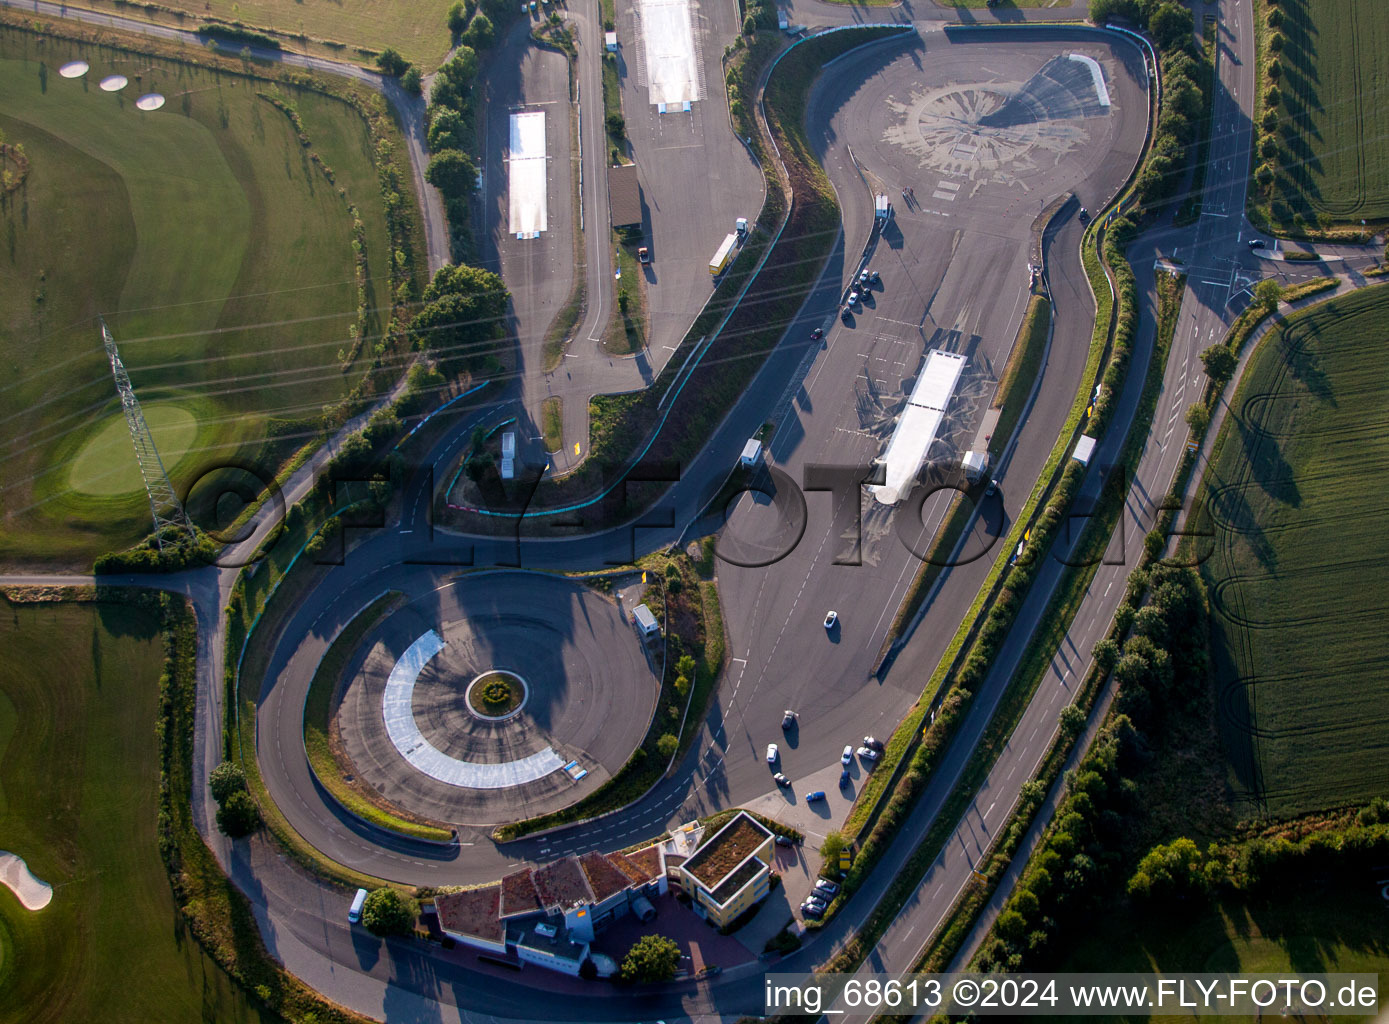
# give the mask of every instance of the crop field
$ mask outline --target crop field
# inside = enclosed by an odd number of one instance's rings
[[[1389,553],[1382,482],[1389,473],[1389,383],[1380,342],[1389,334],[1389,289],[1378,287],[1340,298],[1291,319],[1264,341],[1252,359],[1224,427],[1204,485],[1214,544],[1202,567],[1210,589],[1219,724],[1239,811],[1245,814],[1288,815],[1367,799],[1389,791],[1389,675],[1384,672],[1384,630],[1389,618]]]
[[[5,28],[0,30],[0,129],[8,146],[22,146],[30,168],[21,185],[0,204],[0,427],[0,559],[86,565],[94,554],[133,543],[149,531],[148,509],[101,340],[98,316],[106,318],[176,487],[181,492],[207,468],[234,457],[276,464],[313,432],[324,407],[345,395],[370,365],[372,344],[354,344],[353,331],[372,341],[383,328],[390,307],[390,245],[370,138],[362,116],[341,100],[313,90]],[[359,311],[351,202],[359,210],[366,253],[363,315]],[[146,91],[164,94],[166,106],[151,113],[136,108],[135,99]],[[61,78],[58,67],[80,57],[92,66],[83,78]],[[127,88],[109,93],[98,85],[108,74],[128,77]],[[291,119],[271,98],[296,110],[310,144],[303,144]],[[310,153],[334,172],[332,183]],[[284,439],[262,448],[270,434]]]
[[[1269,194],[1269,213],[1278,224],[1296,225],[1295,217],[1314,226],[1322,219],[1334,222],[1382,221],[1389,218],[1389,76],[1389,5],[1378,3],[1348,3],[1343,0],[1295,0],[1278,4],[1283,18],[1276,31],[1284,41],[1280,57],[1278,128],[1285,153]],[[1265,31],[1265,64],[1272,32]]]
[[[38,912],[24,909],[7,888],[0,887],[0,1024],[56,1024],[69,1021],[152,1022],[244,1022],[264,1019],[180,924],[156,835],[159,765],[155,727],[163,652],[156,616],[143,610],[115,604],[10,604],[0,597],[0,834],[4,848],[23,857],[35,875],[54,887],[52,902]]]

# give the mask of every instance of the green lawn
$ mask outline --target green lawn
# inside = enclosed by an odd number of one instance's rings
[[[1214,536],[1202,568],[1211,590],[1214,652],[1220,727],[1241,812],[1285,815],[1363,800],[1389,791],[1389,727],[1382,711],[1389,702],[1389,676],[1383,668],[1383,633],[1389,618],[1389,549],[1385,548],[1383,486],[1389,467],[1389,384],[1379,340],[1389,331],[1389,289],[1380,287],[1339,298],[1296,317],[1262,342],[1238,391],[1205,484]]]
[[[156,840],[158,765],[155,723],[163,651],[155,614],[121,605],[60,604],[12,605],[0,598],[0,846],[25,858],[34,874],[54,886],[53,902],[39,912],[27,912],[6,888],[0,888],[0,1020],[5,1024],[89,1021],[172,1024],[201,1021],[266,1021],[182,927]]]
[[[162,11],[139,14],[167,24],[190,28],[193,19],[216,19],[226,22],[236,21],[278,34],[284,47],[369,65],[373,62],[356,48],[364,48],[373,53],[390,46],[428,72],[443,62],[451,43],[446,14],[455,0],[294,0],[293,4],[283,0],[162,0],[160,6],[181,13],[176,17]],[[86,0],[83,5],[102,10],[110,7],[94,0]]]
[[[154,419],[183,421],[166,466],[180,489],[211,464],[236,455],[273,463],[300,442],[291,440],[259,452],[267,433],[305,433],[324,407],[345,394],[367,366],[370,346],[355,353],[350,333],[359,318],[349,200],[359,208],[367,241],[366,335],[381,331],[390,299],[388,235],[370,141],[363,119],[344,102],[317,92],[104,47],[99,48],[0,28],[0,127],[8,142],[22,144],[32,164],[26,182],[0,209],[0,495],[10,515],[0,536],[0,561],[41,560],[81,564],[102,551],[133,542],[149,530],[148,515],[95,319],[106,317],[138,393]],[[288,116],[257,93],[273,95],[296,106],[311,145],[303,147]],[[161,91],[169,102],[156,113],[138,111],[133,100],[145,91]],[[77,56],[93,65],[84,79],[64,80],[55,69]],[[106,94],[96,83],[111,72],[131,78],[126,91]],[[335,174],[334,185],[308,157],[315,151]]]
[[[1348,3],[1343,0],[1282,0],[1282,22],[1275,30],[1283,37],[1277,134],[1282,150],[1277,173],[1265,205],[1276,223],[1293,225],[1296,217],[1315,227],[1319,217],[1331,222],[1381,221],[1389,217],[1389,150],[1383,142],[1389,135],[1389,107],[1384,102],[1385,83],[1389,81],[1389,5],[1378,3]],[[1272,33],[1265,31],[1261,61],[1266,67]]]
[[[1260,903],[1232,899],[1200,908],[1181,908],[1166,916],[1160,913],[1096,915],[1089,934],[1056,969],[1069,972],[1313,972],[1376,973],[1389,978],[1389,942],[1384,927],[1385,910],[1369,878],[1351,878],[1339,884],[1281,891],[1275,899]],[[1196,1019],[1190,1016],[1145,1015],[1126,1019],[1159,1022]],[[1345,1022],[1374,1019],[1368,1015],[1328,1018]],[[1249,1018],[1211,1016],[1210,1021],[1232,1022]],[[1119,1018],[1086,1017],[1089,1022]],[[1280,1019],[1275,1012],[1263,1019]]]

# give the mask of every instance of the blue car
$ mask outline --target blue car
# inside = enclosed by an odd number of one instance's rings
[[[842,788],[850,784],[851,779],[851,775],[848,769],[846,768],[841,771],[839,779],[839,786]]]
[[[807,804],[817,801],[826,800],[826,792],[817,790],[811,792],[806,795],[805,800]]]

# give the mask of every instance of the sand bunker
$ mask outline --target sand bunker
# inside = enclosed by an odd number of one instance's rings
[[[62,77],[70,79],[81,77],[89,71],[89,64],[84,61],[72,61],[62,65],[59,69],[59,73]]]
[[[100,88],[105,91],[111,92],[118,91],[125,88],[128,83],[128,79],[122,75],[111,75],[102,79],[100,83]]]
[[[166,99],[163,95],[156,93],[149,93],[140,97],[136,102],[138,108],[145,111],[153,111],[158,109],[164,105]]]
[[[17,855],[6,851],[0,851],[0,881],[11,890],[26,909],[32,911],[41,910],[49,904],[52,898],[52,887],[34,876],[29,870],[25,861]]]

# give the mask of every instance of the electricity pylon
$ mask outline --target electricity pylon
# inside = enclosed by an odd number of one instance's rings
[[[165,527],[174,526],[188,533],[191,539],[196,537],[193,526],[172,486],[140,407],[127,372],[120,358],[115,341],[103,319],[101,325],[104,343],[146,491],[149,499],[156,543],[162,552],[164,546],[163,533]]]

